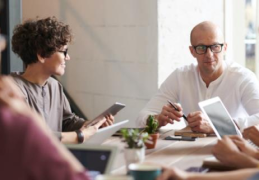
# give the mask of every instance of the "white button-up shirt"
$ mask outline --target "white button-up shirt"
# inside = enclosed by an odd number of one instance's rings
[[[167,104],[167,100],[171,100],[173,102],[180,103],[183,109],[183,113],[187,115],[192,112],[201,110],[198,105],[198,102],[218,96],[219,96],[232,117],[237,123],[241,130],[247,127],[254,125],[259,124],[259,84],[255,75],[249,70],[233,62],[228,62],[224,61],[224,70],[222,75],[217,79],[209,84],[208,88],[200,75],[197,64],[193,64],[176,69],[162,84],[157,94],[151,99],[140,113],[137,119],[138,126],[144,127],[145,126],[148,115],[160,114],[163,106]]]

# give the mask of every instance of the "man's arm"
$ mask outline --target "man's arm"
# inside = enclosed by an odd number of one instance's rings
[[[159,113],[160,115],[164,108],[165,110],[167,105],[168,109],[169,107],[168,100],[169,100],[174,103],[177,102],[178,102],[178,88],[177,83],[178,85],[177,77],[177,73],[174,71],[162,84],[158,91],[149,101],[146,105],[140,112],[136,120],[139,127],[145,127],[146,123],[147,120],[149,115],[156,115],[158,119]],[[161,123],[161,126],[166,125]]]
[[[259,124],[259,84],[257,79],[254,74],[250,73],[252,74],[246,75],[246,76],[243,81],[240,85],[240,90],[239,88],[241,98],[241,102],[243,106],[247,112],[249,116],[249,117],[242,118],[238,117],[237,118],[235,117],[237,123],[241,130],[241,131],[248,127],[253,126]]]

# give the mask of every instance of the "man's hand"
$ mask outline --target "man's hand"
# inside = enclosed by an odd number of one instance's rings
[[[180,121],[180,119],[183,115],[182,109],[181,106],[175,103],[174,105],[178,108],[179,111],[176,111],[172,106],[168,104],[164,106],[163,107],[161,113],[158,115],[156,117],[159,123],[159,127],[167,125],[168,123],[173,124],[174,122],[174,120],[179,121]]]
[[[249,139],[255,144],[258,146],[259,146],[259,137],[258,139],[259,135],[259,127],[257,126],[253,126],[251,127],[250,127],[246,129],[243,131],[243,135],[245,139]]]
[[[188,115],[187,118],[189,125],[189,126],[192,130],[192,131],[196,132],[209,133],[214,133],[214,132],[209,123],[202,112],[200,111],[195,111],[197,112],[193,112]]]

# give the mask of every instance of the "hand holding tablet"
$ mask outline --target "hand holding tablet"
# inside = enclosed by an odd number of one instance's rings
[[[110,107],[102,113],[92,120],[88,121],[85,122],[84,126],[89,127],[87,126],[91,126],[97,123],[107,116],[110,115],[111,115],[115,116],[119,111],[125,107],[125,104],[124,104],[117,102],[115,103]]]

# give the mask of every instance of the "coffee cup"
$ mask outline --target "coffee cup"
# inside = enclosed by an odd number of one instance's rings
[[[138,163],[134,163],[129,165],[129,174],[134,177],[134,180],[154,180],[160,175],[162,170],[161,166],[150,164]]]
[[[134,180],[133,177],[125,175],[99,175],[94,179],[97,180]]]

